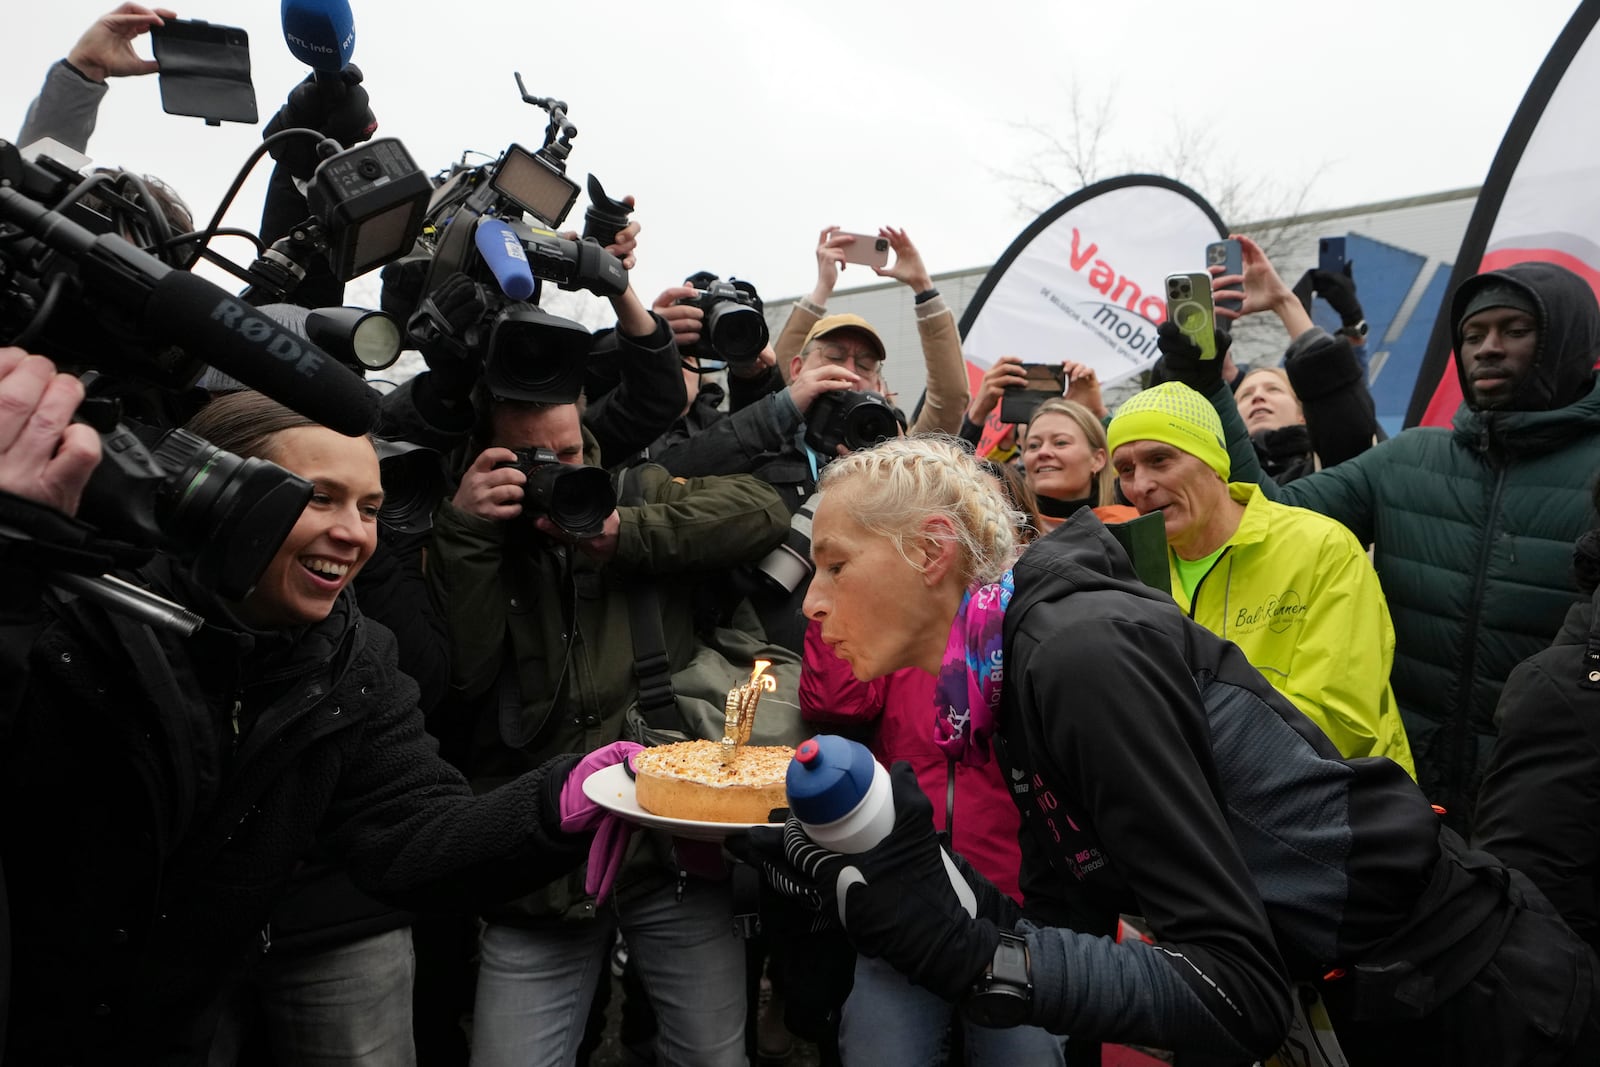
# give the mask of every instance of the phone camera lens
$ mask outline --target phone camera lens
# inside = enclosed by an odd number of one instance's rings
[[[875,250],[878,252],[884,252],[888,250],[889,246],[887,239],[880,238],[875,243]]]

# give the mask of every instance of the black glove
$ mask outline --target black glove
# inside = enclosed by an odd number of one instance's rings
[[[990,920],[1000,930],[1013,930],[1022,917],[1021,907],[991,882],[962,856],[950,850],[951,856],[960,874],[974,892],[977,904],[976,917]]]
[[[370,109],[368,94],[361,84],[363,75],[359,68],[352,64],[339,72],[337,85],[319,83],[315,74],[309,75],[290,92],[286,102],[263,128],[263,139],[288,128],[309,128],[332,138],[345,148],[370,139],[377,128],[377,120]],[[301,181],[309,180],[321,159],[311,138],[300,136],[287,138],[269,148],[269,154]]]
[[[1000,935],[990,917],[972,918],[960,903],[942,858],[945,854],[932,824],[932,809],[909,764],[901,760],[890,771],[896,816],[892,832],[874,848],[856,855],[841,855],[811,843],[799,822],[791,817],[783,832],[785,877],[802,894],[814,893],[824,915],[837,916],[858,953],[881,958],[914,982],[953,1002],[962,999],[992,960]]]
[[[427,295],[407,322],[408,337],[422,354],[433,376],[432,387],[440,397],[463,398],[468,396],[482,373],[482,361],[478,353],[479,332],[488,304],[483,288],[464,273],[457,272],[450,275]]]
[[[1340,317],[1343,326],[1352,327],[1363,321],[1365,317],[1357,296],[1352,273],[1352,263],[1347,261],[1341,274],[1314,269],[1306,272],[1292,289],[1309,315],[1313,293],[1321,296]]]
[[[1214,331],[1217,356],[1213,359],[1200,359],[1200,349],[1182,333],[1174,323],[1165,320],[1157,329],[1158,348],[1163,355],[1164,370],[1168,378],[1175,380],[1207,396],[1211,396],[1222,383],[1222,372],[1224,360],[1232,339],[1230,334],[1220,329]]]

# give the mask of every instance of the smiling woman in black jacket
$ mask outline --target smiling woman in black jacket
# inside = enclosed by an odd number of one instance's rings
[[[413,908],[469,909],[525,891],[571,869],[583,856],[590,836],[560,832],[563,792],[576,757],[563,757],[477,798],[424,734],[414,683],[398,669],[392,634],[362,617],[346,587],[372,551],[374,514],[382,492],[371,442],[343,437],[251,394],[215,401],[206,430],[280,463],[313,483],[311,501],[248,597],[226,603],[165,555],[128,578],[205,616],[200,631],[186,638],[46,588],[6,558],[0,661],[6,682],[0,707],[0,848],[8,883],[14,963],[7,1063],[201,1062],[214,1028],[207,1007],[247,954],[295,862],[319,844],[341,859],[357,886],[386,900]],[[71,514],[99,442],[64,425],[82,389],[43,360],[5,348],[0,359],[0,490]]]

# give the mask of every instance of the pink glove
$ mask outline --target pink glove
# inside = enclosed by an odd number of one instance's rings
[[[598,749],[584,757],[568,775],[562,787],[559,804],[561,831],[571,833],[595,830],[588,858],[584,891],[596,896],[597,906],[609,896],[627,849],[633,826],[589,799],[583,792],[583,781],[596,771],[628,760],[644,748],[638,743],[619,741]]]

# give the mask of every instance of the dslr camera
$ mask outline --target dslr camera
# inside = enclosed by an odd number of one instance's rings
[[[737,279],[723,280],[702,272],[687,281],[698,290],[697,296],[681,298],[677,303],[702,309],[703,317],[701,340],[683,348],[684,354],[707,360],[720,360],[730,364],[745,365],[755,362],[769,341],[769,334],[760,299],[751,283]]]
[[[824,393],[814,400],[806,414],[805,443],[821,456],[833,456],[841,443],[851,452],[900,435],[907,428],[904,416],[877,392],[844,390]]]
[[[601,533],[606,520],[617,506],[617,499],[609,477],[602,468],[563,463],[554,451],[547,449],[514,449],[517,459],[499,464],[496,468],[513,467],[523,472],[527,479],[524,489],[523,516],[531,520],[541,515],[548,516],[556,526],[578,538],[591,538]]]

